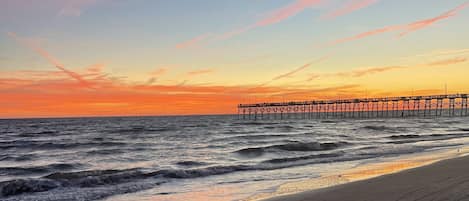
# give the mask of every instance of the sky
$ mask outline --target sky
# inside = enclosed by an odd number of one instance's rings
[[[245,103],[415,95],[443,94],[447,85],[448,93],[469,93],[468,67],[469,45],[469,0],[225,0],[0,0],[0,118],[46,117],[163,115],[222,114],[236,113],[238,103]]]

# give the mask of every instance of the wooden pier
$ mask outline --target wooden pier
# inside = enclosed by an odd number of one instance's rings
[[[418,117],[443,117],[468,116],[468,94],[451,94],[449,95],[411,96],[375,98],[346,99],[332,100],[321,100],[294,102],[263,103],[249,104],[238,104],[238,118],[246,120],[277,119],[318,119],[373,118],[395,118]]]

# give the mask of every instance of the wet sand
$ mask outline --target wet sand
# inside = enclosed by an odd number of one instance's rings
[[[267,199],[266,201],[363,201],[410,201],[419,200],[424,201],[428,200],[437,201],[469,201],[469,156],[466,156],[457,158],[445,160],[421,167],[407,170],[366,180],[357,181],[327,188],[310,191]]]

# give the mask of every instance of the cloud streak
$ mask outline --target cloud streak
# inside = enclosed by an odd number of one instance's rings
[[[378,0],[351,0],[349,1],[341,7],[326,14],[322,16],[321,15],[321,19],[331,19],[339,17],[350,13],[367,7],[378,2]]]
[[[167,68],[160,68],[158,69],[157,69],[149,74],[152,76],[160,76],[166,74],[168,70]]]
[[[81,16],[83,8],[87,7],[96,3],[97,3],[97,0],[69,0],[64,2],[66,2],[66,4],[58,13],[59,16],[68,16],[77,17]]]
[[[464,9],[469,5],[469,1],[468,1],[464,3],[455,8],[440,15],[429,19],[422,20],[408,24],[405,26],[404,31],[399,34],[400,38],[401,37],[410,33],[418,30],[423,29],[434,24],[439,21],[455,16],[460,11]]]
[[[290,77],[308,68],[312,65],[316,63],[319,63],[327,59],[329,57],[325,56],[327,57],[323,57],[311,62],[297,68],[293,70],[283,74],[277,76],[268,81],[257,86],[258,87],[262,87],[267,85],[275,81],[277,81],[286,78]]]
[[[279,75],[279,76],[273,78],[272,81],[274,81],[278,80],[292,76],[297,73],[306,69],[312,65],[312,64],[321,62],[327,59],[327,57],[323,57],[317,60],[306,64],[287,73]]]
[[[467,61],[467,58],[450,58],[452,59],[448,59],[432,62],[431,62],[425,65],[430,66],[441,66],[452,65],[460,63],[463,63]]]
[[[464,3],[451,10],[432,18],[422,20],[414,22],[408,24],[398,25],[387,26],[385,27],[364,32],[353,36],[340,39],[331,42],[327,45],[335,45],[348,42],[353,41],[380,34],[389,32],[400,31],[397,37],[402,37],[408,34],[428,27],[440,21],[453,17],[460,11],[464,9],[469,5],[469,1]]]
[[[356,69],[351,71],[347,71],[332,73],[315,74],[311,74],[309,78],[306,80],[307,82],[321,78],[334,77],[348,77],[357,78],[366,76],[379,73],[390,71],[394,70],[408,68],[404,66],[383,66],[381,67],[372,67],[360,69]]]
[[[285,20],[301,12],[305,9],[319,4],[323,1],[321,0],[298,0],[293,3],[288,5],[273,12],[267,17],[256,22],[254,26],[255,27],[260,27],[275,24]]]
[[[325,0],[296,0],[290,4],[273,11],[266,17],[250,25],[246,26],[223,33],[218,35],[206,34],[201,35],[182,43],[176,45],[176,48],[181,49],[193,47],[199,44],[204,41],[211,40],[213,41],[226,40],[249,31],[257,28],[272,25],[283,21],[302,12],[307,8],[312,7],[318,5]]]
[[[187,72],[187,75],[190,76],[196,76],[205,74],[209,74],[215,72],[213,69],[199,69],[201,70],[196,70]]]
[[[310,76],[305,82],[309,82],[320,78],[339,77],[345,77],[358,78],[370,75],[387,72],[390,71],[408,69],[414,68],[437,67],[443,67],[447,66],[466,62],[468,58],[448,58],[450,59],[445,59],[417,65],[409,66],[382,66],[365,68],[357,69],[349,71],[345,71],[332,73],[312,74]]]
[[[89,83],[80,75],[76,73],[65,68],[63,64],[62,64],[55,58],[46,51],[38,46],[22,38],[18,37],[16,33],[10,32],[8,32],[8,36],[12,37],[14,40],[25,46],[29,48],[41,56],[45,59],[51,64],[72,78],[79,82],[82,86],[86,87],[90,87],[90,83]]]
[[[187,41],[180,43],[175,46],[178,49],[182,49],[189,48],[193,47],[197,45],[201,42],[209,38],[210,38],[211,34],[203,34]]]

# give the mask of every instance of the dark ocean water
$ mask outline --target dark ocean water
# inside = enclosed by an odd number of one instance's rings
[[[462,146],[467,144],[469,136],[469,118],[346,120],[269,120],[252,122],[238,121],[236,116],[188,116],[186,117],[150,117],[44,119],[0,120],[0,200],[85,200],[112,199],[113,196],[153,189],[157,195],[175,194],[197,188],[198,184],[213,185],[224,183],[234,183],[271,181],[307,177],[312,172],[296,172],[298,167],[310,167],[321,164],[364,160],[409,154],[442,148]]]

